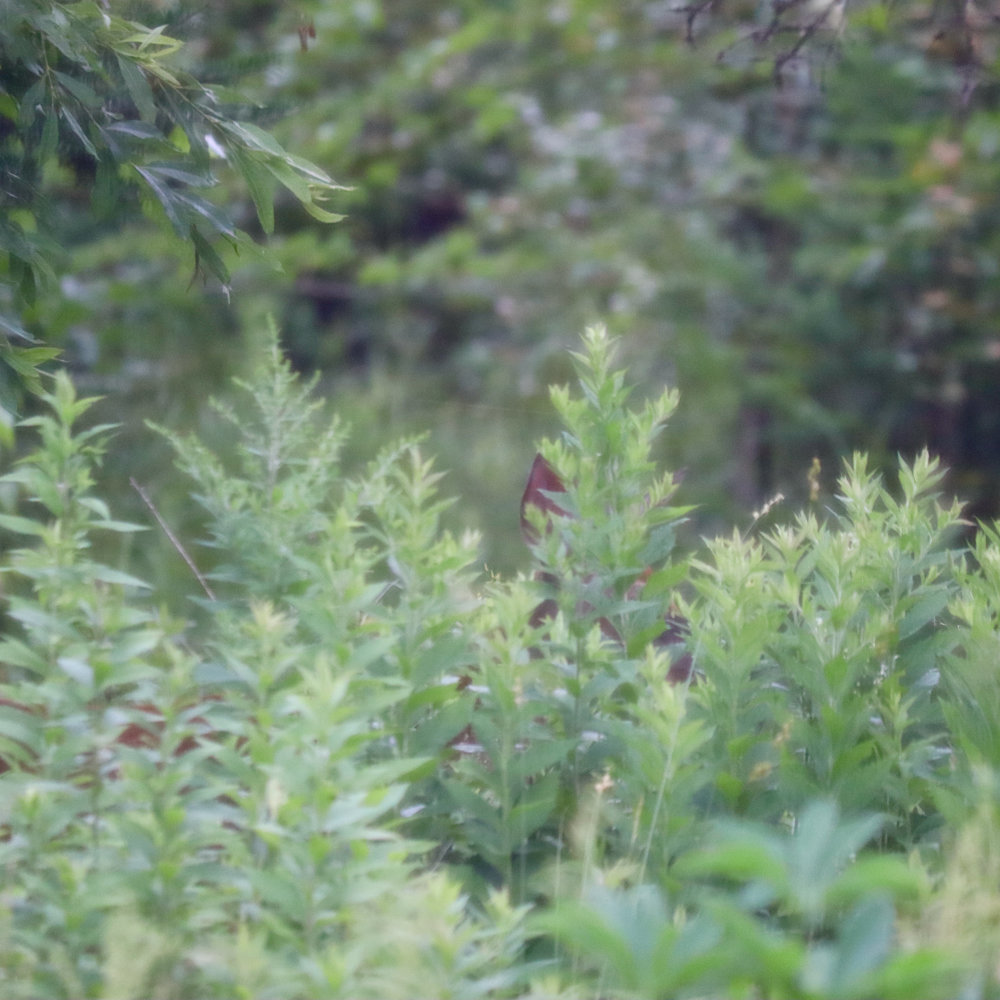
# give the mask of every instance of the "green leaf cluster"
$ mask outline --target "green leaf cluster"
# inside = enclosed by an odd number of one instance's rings
[[[22,345],[33,341],[26,315],[37,313],[38,300],[54,293],[67,246],[60,231],[64,224],[50,194],[68,174],[86,186],[93,220],[118,220],[122,204],[137,196],[147,213],[166,222],[173,234],[194,250],[195,272],[212,275],[228,290],[231,274],[217,247],[221,240],[237,252],[251,250],[254,242],[226,205],[207,195],[218,183],[221,164],[230,163],[249,185],[262,230],[272,232],[274,187],[282,185],[318,220],[331,223],[341,218],[324,206],[340,188],[321,167],[291,154],[258,125],[238,120],[243,109],[232,96],[204,84],[183,68],[182,42],[168,35],[163,24],[152,28],[124,17],[102,3],[11,0],[0,13],[0,160],[5,178],[0,194],[0,362],[9,373],[0,386],[0,408],[9,416],[16,411],[16,387],[34,388],[33,371],[52,354]]]

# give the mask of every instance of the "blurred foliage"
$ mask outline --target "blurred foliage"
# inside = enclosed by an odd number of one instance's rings
[[[194,79],[241,94],[240,114],[354,188],[337,199],[348,220],[333,228],[317,227],[293,197],[279,194],[270,237],[255,216],[253,186],[234,169],[219,192],[240,225],[268,246],[282,273],[253,258],[233,273],[231,306],[213,287],[192,286],[160,236],[139,225],[94,228],[80,195],[85,179],[65,177],[53,192],[73,258],[72,278],[34,312],[37,330],[66,351],[88,386],[115,393],[107,406],[126,423],[112,468],[150,480],[169,507],[172,484],[131,413],[207,430],[201,403],[219,372],[237,367],[262,313],[275,315],[295,366],[324,372],[323,385],[355,423],[354,458],[370,457],[391,435],[427,427],[470,517],[487,529],[487,562],[504,569],[513,563],[516,497],[535,437],[551,428],[541,389],[568,376],[564,349],[582,326],[598,318],[626,337],[626,359],[651,397],[668,383],[684,390],[662,457],[687,472],[702,531],[758,506],[776,492],[803,499],[814,456],[825,470],[860,446],[879,464],[927,444],[953,469],[954,484],[984,512],[995,511],[1000,493],[1000,343],[996,332],[998,195],[996,147],[1000,141],[996,3],[694,0],[685,5],[648,0],[474,3],[470,0],[228,1],[207,6],[179,0],[136,1],[121,8],[187,43],[178,56]]]

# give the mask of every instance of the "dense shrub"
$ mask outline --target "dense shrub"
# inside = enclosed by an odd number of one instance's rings
[[[93,484],[111,429],[84,425],[89,405],[62,374],[51,381],[46,414],[24,422],[39,444],[4,477],[3,530],[24,540],[3,555],[7,619],[0,651],[0,825],[0,981],[5,997],[591,996],[596,997],[996,997],[1000,807],[998,529],[985,525],[965,549],[959,508],[934,499],[942,470],[927,456],[900,466],[898,486],[885,486],[860,455],[846,466],[835,497],[821,493],[798,515],[776,506],[682,560],[674,555],[676,482],[657,471],[649,450],[677,403],[673,392],[635,407],[604,332],[592,329],[574,359],[581,391],[553,390],[565,432],[540,450],[560,479],[558,502],[526,515],[534,576],[484,580],[477,575],[477,538],[443,531],[437,473],[415,439],[399,443],[354,473],[340,459],[350,429],[328,419],[270,342],[225,412],[243,442],[234,454],[218,454],[193,437],[170,437],[203,511],[213,570],[201,583],[193,576],[187,622],[172,619],[128,570],[99,561],[99,536],[140,530],[114,519]],[[684,655],[694,664],[689,683],[668,684],[669,669]],[[666,613],[685,641],[657,644]],[[181,539],[177,553],[197,565],[207,552]]]

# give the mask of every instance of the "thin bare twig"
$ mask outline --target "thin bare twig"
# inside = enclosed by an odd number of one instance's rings
[[[129,482],[149,509],[169,540],[195,576],[207,596],[213,601],[217,600],[216,596],[205,578],[179,540],[174,534],[157,509],[146,490],[131,476]]]
[[[685,42],[693,46],[695,42],[694,28],[696,20],[703,13],[710,12],[715,9],[718,0],[694,0],[694,2],[671,8],[672,13],[683,14],[685,21]]]
[[[828,19],[839,4],[839,0],[830,0],[812,21],[798,29],[800,33],[796,42],[786,51],[776,56],[773,71],[776,84],[780,87],[782,82],[782,72],[786,64],[795,59],[807,42],[825,26]],[[779,15],[794,4],[789,2],[779,10],[777,3],[775,5],[775,16],[771,27],[776,29]]]

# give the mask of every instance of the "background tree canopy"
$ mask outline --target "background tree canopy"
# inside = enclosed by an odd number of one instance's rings
[[[1000,474],[1000,336],[996,333],[998,174],[997,4],[982,2],[659,2],[408,0],[281,4],[257,0],[92,4],[17,0],[5,6],[0,57],[0,151],[4,158],[2,232],[9,336],[25,333],[62,348],[80,380],[112,395],[104,407],[127,424],[116,450],[117,476],[134,475],[170,492],[162,457],[151,450],[140,416],[175,425],[208,419],[199,405],[219,372],[236,368],[263,313],[275,314],[295,365],[324,371],[324,384],[359,429],[351,446],[362,452],[411,427],[431,427],[434,449],[490,535],[488,560],[502,566],[534,437],[551,426],[543,386],[567,377],[565,352],[583,326],[598,319],[625,337],[628,364],[652,395],[668,382],[682,390],[664,458],[688,471],[684,500],[700,503],[703,519],[729,519],[775,493],[806,494],[814,455],[831,483],[838,457],[860,446],[882,459],[927,443],[955,470],[953,486],[994,511]],[[331,208],[347,218],[333,227],[315,223]],[[209,280],[190,282],[194,262]],[[331,175],[353,188],[335,192]]]

